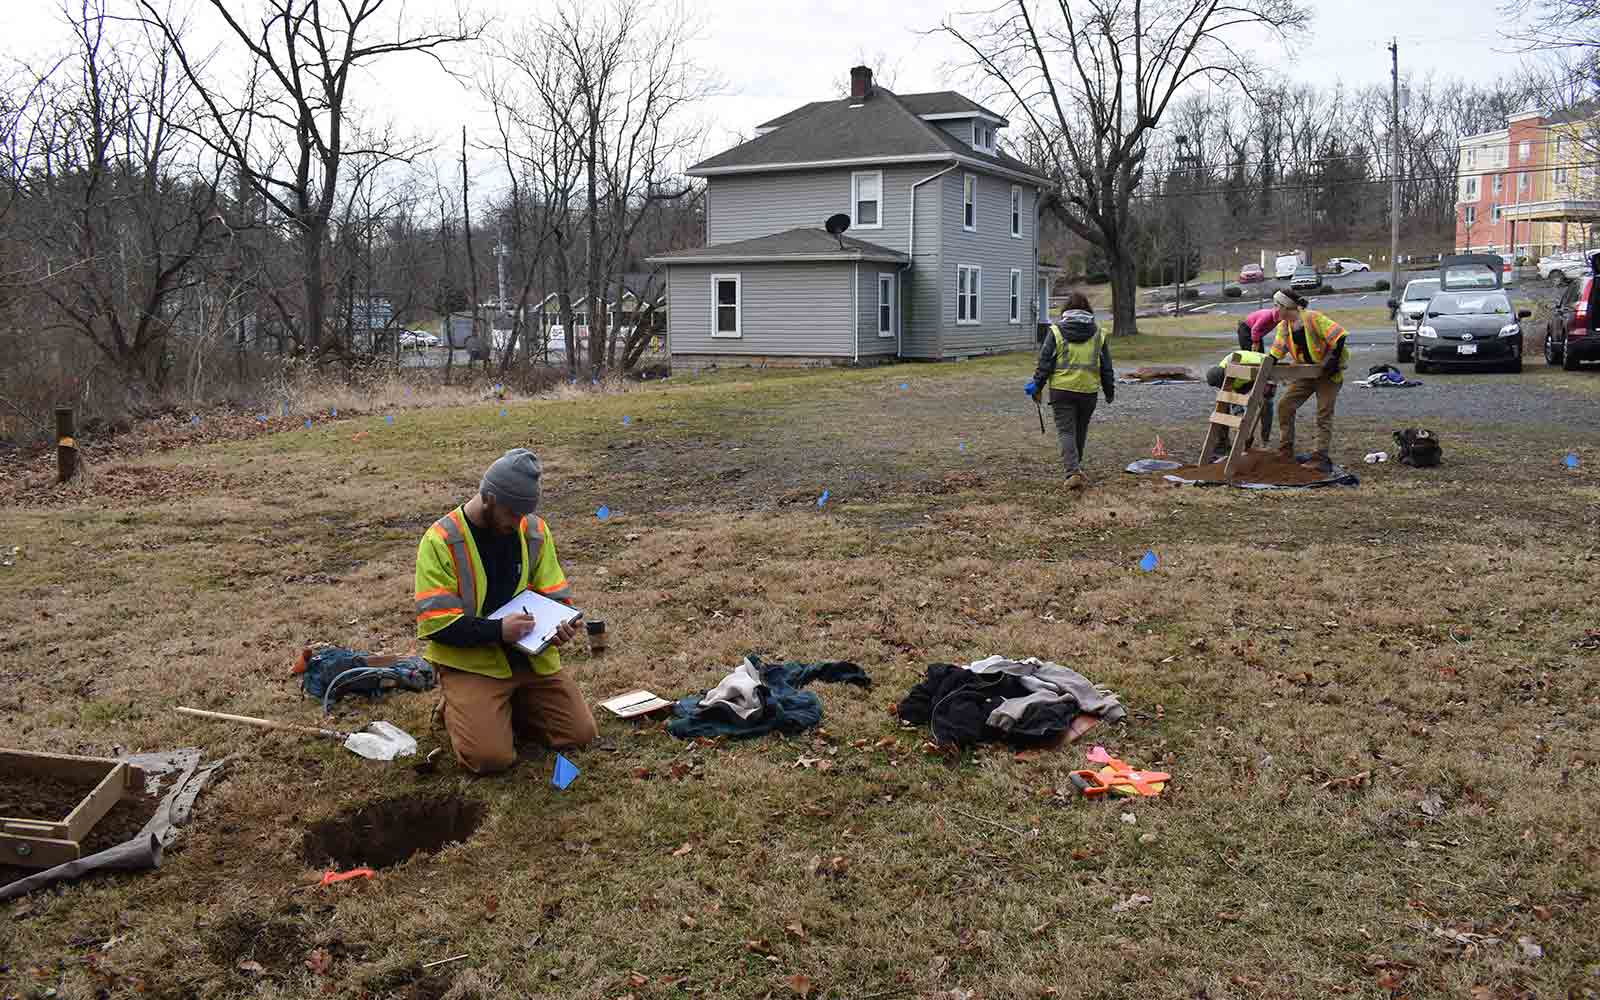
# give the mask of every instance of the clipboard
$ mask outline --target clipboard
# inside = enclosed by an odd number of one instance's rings
[[[662,709],[671,707],[672,703],[658,697],[651,692],[642,689],[627,692],[602,702],[603,707],[618,717],[626,719],[648,714]]]
[[[582,617],[582,611],[545,597],[532,591],[523,591],[488,616],[492,620],[499,620],[513,613],[522,613],[534,617],[536,621],[535,629],[513,644],[530,656],[537,655],[545,650],[561,625],[575,622]]]

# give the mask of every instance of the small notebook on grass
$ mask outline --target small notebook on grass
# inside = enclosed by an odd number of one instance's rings
[[[604,708],[621,718],[632,718],[670,707],[673,704],[645,690],[634,690],[614,697],[601,703]]]
[[[491,620],[500,620],[513,613],[521,613],[534,617],[537,623],[534,629],[514,644],[529,655],[537,655],[547,648],[551,640],[562,624],[574,622],[582,617],[581,611],[531,591],[523,591],[488,616]]]

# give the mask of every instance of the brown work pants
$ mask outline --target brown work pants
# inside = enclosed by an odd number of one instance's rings
[[[1295,413],[1303,403],[1314,395],[1317,399],[1316,418],[1316,450],[1325,455],[1330,454],[1336,401],[1342,385],[1325,375],[1314,379],[1298,379],[1291,382],[1278,403],[1278,419],[1280,430],[1280,446],[1293,451],[1295,442]]]
[[[487,774],[511,768],[517,758],[514,742],[516,736],[533,739],[558,750],[582,746],[597,736],[596,722],[580,690],[565,670],[547,676],[519,670],[509,678],[495,678],[440,665],[437,669],[444,700],[444,721],[456,756],[464,768],[478,774]]]

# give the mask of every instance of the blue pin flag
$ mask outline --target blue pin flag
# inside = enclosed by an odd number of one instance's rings
[[[629,426],[631,423],[631,416],[625,415],[622,422],[624,426]]]
[[[307,429],[311,429],[313,424],[311,417],[306,417],[304,423],[304,424]]]
[[[503,407],[499,411],[499,416],[503,418],[507,416],[507,409]]]
[[[816,505],[820,508],[824,506],[828,500],[830,496],[829,490],[825,488],[817,500]]]
[[[260,423],[264,424],[267,422],[267,418],[266,414],[262,413],[257,415],[257,418]]]
[[[386,422],[389,426],[394,424],[394,417],[391,413],[390,415],[386,415]]]
[[[562,755],[557,753],[551,783],[557,788],[564,791],[578,776],[580,772],[576,765]]]
[[[908,383],[903,382],[899,384],[899,389],[904,391],[909,389]]]
[[[1579,467],[1579,455],[1574,451],[1569,453],[1565,456],[1564,463],[1566,468],[1571,469],[1575,469]]]
[[[966,443],[964,441],[959,443],[959,450],[964,453],[967,449]]]
[[[597,509],[596,514],[597,519],[601,521],[605,521],[609,519],[611,515],[611,511],[608,505],[602,505]]]
[[[335,407],[332,411],[332,417],[336,419],[338,415],[338,411]]]
[[[193,425],[198,426],[201,422],[201,418],[198,414],[192,415],[191,422]]]
[[[1151,549],[1146,552],[1138,564],[1140,569],[1145,572],[1151,572],[1158,568],[1160,561],[1156,553]]]

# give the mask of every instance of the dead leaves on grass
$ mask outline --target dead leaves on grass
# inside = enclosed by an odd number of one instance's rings
[[[798,996],[802,998],[809,998],[814,990],[814,984],[810,978],[800,973],[795,973],[784,980],[785,984]]]

